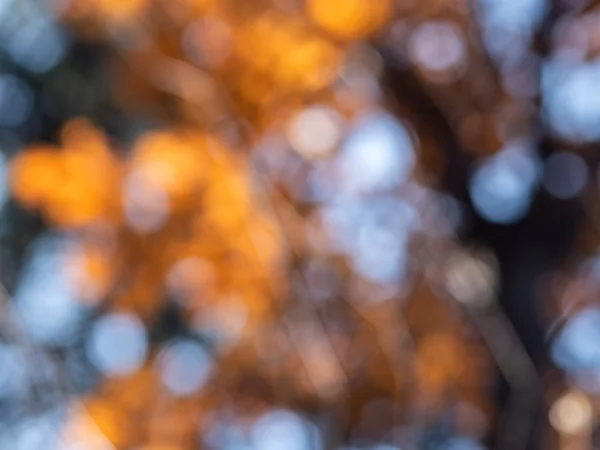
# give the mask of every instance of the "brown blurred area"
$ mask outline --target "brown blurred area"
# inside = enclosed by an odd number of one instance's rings
[[[599,198],[600,126],[600,2],[587,0],[0,0],[0,434],[0,450],[591,450],[600,445],[597,419],[600,412]]]

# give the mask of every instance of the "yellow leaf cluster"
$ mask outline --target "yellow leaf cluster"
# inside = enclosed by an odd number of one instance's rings
[[[236,47],[238,56],[243,68],[260,74],[264,79],[271,79],[274,86],[285,91],[311,92],[326,86],[333,80],[340,61],[341,52],[335,45],[314,31],[300,18],[273,12],[259,16],[240,27],[236,32]]]
[[[133,44],[127,49],[119,47],[130,61],[144,59],[143,67],[164,67],[166,56],[171,61],[181,61],[202,68],[195,81],[191,70],[185,78],[185,85],[176,87],[178,91],[185,91],[180,96],[182,115],[201,116],[193,114],[194,109],[215,111],[225,104],[233,111],[242,112],[249,123],[260,130],[266,120],[274,121],[276,113],[274,106],[294,105],[332,85],[337,77],[347,49],[352,42],[372,34],[383,26],[392,14],[391,0],[372,3],[353,0],[334,0],[331,5],[327,2],[308,2],[306,10],[284,11],[265,1],[253,0],[242,4],[229,0],[181,0],[167,3],[144,0],[132,0],[138,7],[132,8],[122,5],[113,12],[113,16],[103,11],[111,0],[97,0],[88,3],[78,0],[75,4],[86,3],[82,8],[87,14],[68,13],[65,18],[76,26],[85,25],[90,17],[104,39],[111,39],[112,34],[107,32],[114,23],[131,27],[133,36],[143,36],[143,51]],[[201,81],[207,74],[214,78],[228,95],[209,96],[203,99],[211,105],[198,105],[196,101]],[[158,82],[149,89],[161,90]],[[146,10],[143,19],[138,20],[139,15]],[[175,84],[174,77],[169,82],[159,84]],[[146,94],[146,101],[152,96]],[[191,104],[187,100],[193,97]]]
[[[63,135],[63,147],[59,149],[48,146],[39,146],[17,155],[13,161],[11,171],[11,186],[16,198],[29,208],[41,210],[50,221],[60,226],[71,227],[81,227],[103,218],[112,217],[118,207],[118,190],[121,168],[120,164],[113,156],[103,135],[85,121],[78,120],[69,124]]]
[[[309,15],[314,22],[324,30],[339,39],[346,40],[353,40],[364,39],[377,31],[391,18],[393,11],[393,0],[366,1],[362,0],[308,0],[307,7]]]
[[[28,208],[39,210],[51,224],[81,231],[81,251],[68,261],[71,278],[83,300],[94,302],[110,294],[113,284],[129,280],[119,291],[116,304],[149,318],[159,310],[170,273],[184,260],[202,261],[217,276],[205,282],[197,283],[197,273],[180,276],[174,290],[181,292],[192,316],[222,298],[240,297],[253,318],[266,313],[273,298],[272,282],[277,280],[282,253],[276,222],[258,207],[246,165],[217,139],[191,129],[177,129],[145,133],[133,144],[130,157],[122,161],[113,155],[103,134],[84,120],[76,119],[62,130],[62,148],[34,147],[14,157],[11,168],[11,184],[15,198]],[[162,192],[169,201],[163,222],[156,230],[144,231],[134,227],[125,209],[127,180],[154,194]],[[151,196],[146,199],[149,209],[158,200]],[[109,237],[103,236],[98,230],[107,229]]]
[[[193,196],[198,194],[203,182],[206,178],[208,167],[207,154],[201,150],[206,146],[203,135],[180,134],[169,132],[151,132],[141,137],[134,146],[132,158],[130,162],[130,171],[135,171],[146,181],[167,194],[172,208],[179,209],[189,203]]]

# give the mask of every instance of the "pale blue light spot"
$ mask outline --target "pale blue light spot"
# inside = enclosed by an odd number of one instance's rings
[[[22,395],[27,387],[28,383],[27,358],[23,350],[16,347],[4,344],[0,344],[0,366],[2,369],[0,372],[0,398],[14,397],[18,397]]]
[[[40,415],[30,415],[7,428],[0,436],[0,448],[5,449],[32,450],[46,449],[51,450],[63,450],[60,440],[60,431],[65,419],[64,407],[60,406],[52,410]]]
[[[217,423],[216,425],[211,427],[204,433],[204,441],[211,449],[234,450],[253,450],[253,449],[246,434],[242,428],[231,423]]]
[[[322,445],[315,425],[305,420],[293,412],[286,410],[274,410],[265,414],[254,423],[251,430],[251,440],[254,450],[322,450]]]
[[[473,439],[468,437],[454,437],[447,442],[443,447],[443,450],[486,450],[480,443]]]
[[[33,108],[34,95],[29,85],[24,82],[12,74],[0,75],[0,126],[19,126],[28,119]]]
[[[565,369],[574,371],[585,370],[592,370],[596,372],[600,371],[600,308],[588,308],[573,316],[567,323],[552,346],[552,357],[559,366]]]
[[[406,128],[392,115],[384,113],[376,113],[361,120],[349,134],[343,146],[339,159],[339,165],[344,178],[343,183],[346,192],[350,194],[390,189],[398,185],[410,175],[415,162],[415,158],[413,144]]]
[[[598,87],[600,83],[600,58],[588,63],[574,65],[558,58],[548,63],[544,66],[543,79],[544,107],[551,125],[556,132],[563,137],[575,141],[590,141],[600,138],[600,91]]]
[[[65,36],[57,26],[47,18],[40,15],[38,18],[28,20],[24,26],[14,30],[6,46],[8,51],[15,62],[33,72],[43,73],[48,71],[57,65],[64,57],[66,53],[66,40]]]
[[[469,192],[475,208],[480,216],[491,222],[502,224],[514,223],[525,217],[529,209],[533,192],[539,177],[539,164],[534,158],[526,153],[516,151],[509,149],[487,160],[476,169],[470,181]]]
[[[68,343],[74,336],[87,310],[76,299],[74,291],[64,272],[60,269],[64,267],[64,248],[69,245],[68,239],[49,235],[39,239],[34,243],[32,256],[26,265],[23,276],[19,283],[15,295],[15,306],[22,319],[26,330],[34,340],[46,343],[61,344]]]
[[[480,0],[481,11],[485,25],[511,31],[518,33],[527,33],[537,26],[546,15],[548,8],[548,2],[544,0]]]
[[[110,376],[120,376],[132,373],[140,368],[146,358],[148,346],[146,331],[140,320],[131,314],[117,313],[101,317],[94,325],[86,348],[89,357],[93,364],[104,374]]]
[[[180,396],[190,395],[202,389],[207,382],[211,374],[213,363],[210,354],[199,344],[190,340],[178,340],[168,346],[160,355],[158,361],[158,366],[162,381],[169,390],[174,394]]]
[[[324,211],[326,226],[334,242],[334,248],[339,251],[343,251],[350,256],[355,270],[368,279],[377,283],[386,283],[400,279],[404,274],[407,264],[407,247],[410,233],[419,227],[419,217],[417,212],[409,203],[391,196],[385,196],[363,201],[353,201],[347,200],[327,206]]]

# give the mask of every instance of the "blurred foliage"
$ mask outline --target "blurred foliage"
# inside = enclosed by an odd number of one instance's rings
[[[0,449],[273,450],[370,450],[589,449],[597,441],[600,312],[595,297],[599,288],[596,173],[600,124],[599,5],[589,0],[246,0],[5,0],[0,3],[0,146],[2,152],[1,281],[5,286],[0,315]]]

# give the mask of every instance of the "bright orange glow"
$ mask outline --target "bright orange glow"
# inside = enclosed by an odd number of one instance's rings
[[[391,17],[393,6],[392,0],[381,0],[369,2],[358,0],[332,0],[328,1],[316,0],[308,0],[307,6],[309,15],[313,19],[315,23],[334,36],[341,39],[348,40],[364,38],[375,32]]]
[[[103,218],[114,218],[114,206],[118,199],[117,192],[120,173],[119,163],[114,159],[107,147],[102,135],[85,122],[77,120],[67,125],[63,134],[64,147],[60,150],[38,148],[18,155],[12,163],[11,176],[11,185],[16,197],[29,207],[42,209],[52,222],[65,227],[79,227]]]

